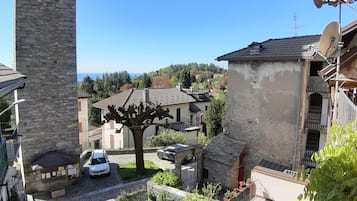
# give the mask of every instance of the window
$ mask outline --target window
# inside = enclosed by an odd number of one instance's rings
[[[310,76],[318,76],[318,70],[319,72],[322,68],[322,62],[320,61],[314,61],[310,63]]]
[[[193,115],[191,113],[190,118],[190,125],[193,125]]]
[[[78,112],[82,111],[81,110],[81,102],[82,101],[78,100]]]
[[[114,129],[114,120],[110,120],[109,122],[110,126],[110,129]]]
[[[177,108],[176,113],[176,121],[179,122],[181,121],[181,112],[180,108]]]
[[[206,179],[208,178],[208,169],[204,168],[202,170],[202,177]]]
[[[317,152],[319,149],[320,132],[317,130],[308,130],[308,132],[306,144],[306,150]]]
[[[79,127],[79,133],[82,133],[83,131],[82,121],[81,123],[80,121],[78,125]]]

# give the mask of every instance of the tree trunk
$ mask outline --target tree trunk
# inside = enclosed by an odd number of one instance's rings
[[[144,172],[144,166],[143,149],[143,130],[141,129],[135,128],[133,134],[135,147],[136,163],[136,173],[139,174],[143,174]]]

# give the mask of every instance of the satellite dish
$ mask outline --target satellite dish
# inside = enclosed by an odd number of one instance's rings
[[[324,3],[322,0],[314,0],[314,3],[317,8],[321,8]]]
[[[337,22],[330,22],[324,30],[320,38],[320,52],[328,58],[335,57],[337,52],[339,41],[339,23]]]
[[[340,4],[347,3],[353,3],[353,1],[357,1],[357,0],[313,0],[314,3],[317,8],[320,8],[325,4],[331,5],[335,7]]]

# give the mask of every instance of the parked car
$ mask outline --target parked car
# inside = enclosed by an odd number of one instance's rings
[[[110,173],[110,166],[109,162],[108,157],[105,150],[94,150],[91,154],[91,156],[89,166],[89,174],[91,177],[93,176],[102,175],[104,174],[109,175]]]
[[[175,157],[176,153],[175,152],[188,146],[186,145],[178,144],[174,144],[176,145],[173,145],[165,147],[158,149],[156,153],[157,153],[158,158],[168,160],[173,162],[175,161]],[[194,158],[195,157],[191,154],[187,154],[184,158],[182,162],[182,164],[185,164],[191,162]]]

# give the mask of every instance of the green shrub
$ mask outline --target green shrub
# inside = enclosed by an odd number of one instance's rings
[[[121,192],[120,195],[115,201],[135,201],[140,200],[140,198],[146,197],[147,192],[145,191],[147,190],[139,190],[141,191],[137,191],[132,193]]]
[[[197,193],[187,193],[185,197],[184,201],[218,201],[218,200],[210,198],[207,197]]]
[[[224,198],[231,199],[233,196],[233,192],[229,190],[227,190],[224,194]]]
[[[207,137],[209,136],[206,136],[203,132],[199,132],[198,136],[197,137],[197,143],[199,144],[208,145],[210,142],[211,140]]]
[[[222,188],[220,184],[209,183],[209,182],[203,185],[201,190],[203,195],[206,197],[210,198],[211,199],[216,198],[217,196],[220,192]]]
[[[159,135],[151,137],[147,142],[146,145],[150,147],[155,147],[166,146],[176,144],[185,144],[186,142],[184,136],[185,135],[181,132],[177,132],[172,130],[166,129],[159,134]]]
[[[155,175],[152,177],[152,181],[156,184],[160,185],[164,185],[176,188],[181,188],[182,186],[182,182],[181,178],[180,178],[174,173],[170,171],[166,171],[164,172],[160,172]]]

